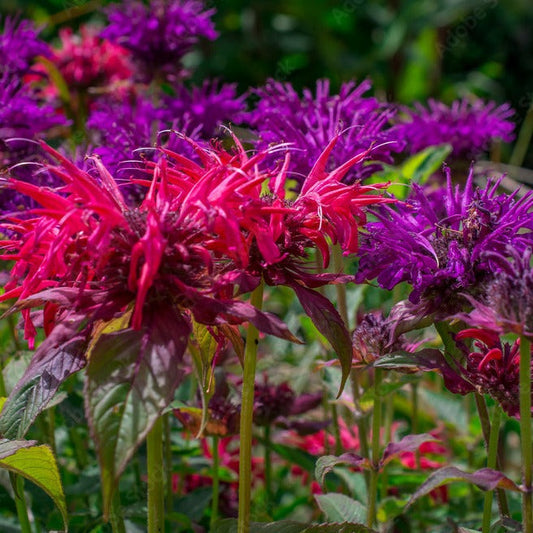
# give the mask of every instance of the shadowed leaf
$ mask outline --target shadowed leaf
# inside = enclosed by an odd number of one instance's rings
[[[465,481],[474,484],[482,490],[489,491],[498,488],[515,491],[520,491],[519,487],[502,473],[489,468],[484,468],[472,473],[467,473],[455,467],[449,466],[435,471],[429,476],[425,483],[423,483],[411,497],[408,502],[406,508],[413,504],[419,498],[426,495],[437,487],[457,481]]]
[[[328,455],[319,458],[316,463],[315,472],[315,477],[320,484],[323,485],[325,476],[335,467],[339,465],[347,465],[362,468],[369,468],[369,460],[358,455],[350,453],[346,453],[339,456]]]
[[[313,290],[304,287],[295,283],[291,286],[295,292],[305,312],[311,319],[313,323],[320,333],[329,341],[339,360],[342,371],[342,376],[339,394],[340,395],[343,389],[352,367],[353,352],[351,338],[342,318],[330,301],[319,293]]]
[[[108,515],[110,502],[119,477],[137,448],[143,441],[157,419],[173,398],[174,392],[182,377],[181,362],[188,341],[190,326],[170,308],[161,306],[156,312],[145,313],[143,328],[139,331],[129,329],[102,335],[92,349],[86,373],[85,394],[86,411],[93,437],[96,443],[101,472],[104,503],[104,516]]]
[[[367,512],[365,506],[359,502],[343,494],[336,493],[314,495],[318,505],[326,517],[328,521],[335,522],[347,522],[357,524],[365,524]]]
[[[426,442],[436,442],[439,440],[429,434],[418,434],[416,435],[407,435],[398,442],[388,444],[384,452],[380,462],[380,467],[382,467],[401,454],[407,452],[415,452],[420,446],[422,444]]]

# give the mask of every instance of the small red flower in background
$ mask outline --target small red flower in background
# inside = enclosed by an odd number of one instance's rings
[[[92,87],[110,87],[118,82],[131,79],[133,71],[130,59],[130,52],[120,46],[100,37],[98,28],[86,25],[80,28],[79,34],[74,34],[71,28],[64,28],[59,31],[59,35],[61,42],[61,47],[53,50],[53,60],[68,86],[80,90],[86,90]]]

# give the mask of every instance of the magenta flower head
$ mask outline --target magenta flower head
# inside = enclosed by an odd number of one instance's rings
[[[131,79],[132,69],[129,58],[129,52],[124,48],[99,37],[97,27],[86,25],[80,28],[80,34],[73,34],[72,28],[64,28],[60,30],[59,35],[61,42],[61,47],[53,50],[52,60],[56,65],[68,86],[70,90],[86,91],[90,88],[110,88]]]
[[[447,169],[447,188],[429,192],[415,184],[412,193],[405,203],[399,203],[392,207],[384,206],[376,213],[378,220],[367,225],[367,232],[362,239],[359,268],[356,278],[360,282],[377,278],[378,285],[389,290],[401,282],[408,282],[413,289],[409,297],[411,302],[428,304],[428,312],[438,311],[442,314],[454,314],[465,308],[466,301],[463,294],[475,295],[483,290],[483,284],[490,279],[495,265],[492,254],[497,253],[507,256],[509,247],[515,247],[519,252],[524,250],[533,239],[533,194],[529,193],[520,198],[515,194],[498,193],[498,183],[488,182],[484,188],[474,187],[472,170],[464,187],[452,186],[451,173]]]
[[[404,144],[394,128],[390,128],[388,123],[395,113],[389,106],[379,103],[376,98],[363,96],[371,87],[370,81],[366,81],[357,86],[354,82],[343,83],[338,95],[330,95],[329,80],[317,81],[316,95],[306,88],[301,98],[290,84],[269,80],[265,87],[254,90],[258,100],[256,108],[247,115],[245,119],[258,135],[257,148],[264,149],[273,143],[290,143],[292,151],[290,167],[291,177],[301,183],[329,142],[338,135],[338,140],[328,163],[331,170],[356,154],[375,146],[371,156],[352,166],[344,180],[350,183],[370,175],[381,168],[379,162],[392,163],[392,152],[400,152]]]
[[[490,148],[491,143],[497,140],[508,142],[513,139],[514,123],[509,119],[515,112],[506,104],[498,106],[493,102],[486,104],[480,100],[471,102],[465,99],[454,102],[449,106],[434,100],[429,100],[427,108],[417,102],[414,110],[404,109],[406,116],[402,131],[407,143],[407,148],[410,153],[416,153],[430,146],[448,143],[453,147],[452,157],[470,159],[475,158]]]
[[[4,26],[3,31],[0,35],[0,56],[2,59],[0,66],[0,75],[7,73],[11,75],[18,76],[28,73],[34,60],[40,55],[46,56],[50,56],[50,50],[47,44],[38,38],[38,32],[31,21],[6,17],[4,20]]]
[[[501,404],[504,411],[510,416],[519,418],[519,364],[520,356],[519,339],[512,344],[502,343],[498,333],[492,330],[472,328],[460,331],[455,337],[456,343],[465,356],[463,362],[455,361],[456,368],[443,373],[445,385],[452,392],[462,394],[475,391],[481,394],[488,394]],[[473,346],[469,348],[464,339],[473,339]]]
[[[217,36],[211,18],[215,10],[204,11],[203,1],[195,0],[151,0],[147,6],[140,0],[125,0],[120,4],[112,4],[108,10],[109,26],[103,31],[102,36],[131,51],[134,61],[138,68],[138,74],[142,81],[150,81],[157,77],[172,80],[181,77],[182,72],[181,59],[202,36],[212,40]]]
[[[214,327],[228,323],[253,322],[262,332],[296,340],[279,319],[233,298],[239,278],[227,272],[228,261],[242,241],[226,230],[233,217],[232,195],[237,193],[228,186],[234,173],[247,174],[246,183],[258,179],[251,167],[236,168],[238,160],[228,165],[223,152],[205,155],[206,169],[176,154],[170,166],[165,157],[147,168],[145,184],[148,190],[142,204],[129,207],[116,183],[97,157],[93,174],[85,172],[44,144],[43,148],[60,164],[45,167],[64,183],[60,190],[52,190],[14,179],[4,179],[4,187],[27,195],[40,204],[38,208],[4,218],[0,226],[5,237],[0,243],[0,259],[15,262],[0,301],[16,300],[12,310],[22,310],[25,338],[33,348],[37,327],[43,327],[47,338],[39,347],[18,389],[13,392],[12,402],[25,391],[24,383],[35,378],[45,389],[41,410],[67,376],[87,364],[87,350],[91,347],[91,362],[98,359],[101,325],[118,320],[121,326],[116,334],[101,337],[103,343],[109,342],[126,358],[135,356],[135,350],[140,349],[139,359],[163,369],[159,385],[166,393],[158,401],[164,407],[182,377],[181,361],[188,342],[192,320]],[[0,431],[8,435],[17,430],[9,422],[0,423]],[[56,379],[51,382],[43,377],[43,364]],[[137,348],[124,354],[121,349],[130,345]]]

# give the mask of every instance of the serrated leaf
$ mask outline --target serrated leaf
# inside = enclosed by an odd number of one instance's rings
[[[415,452],[424,442],[438,442],[438,439],[429,434],[417,434],[415,435],[408,435],[402,438],[400,441],[388,444],[382,456],[380,463],[380,469],[401,454],[407,452]]]
[[[419,498],[426,495],[433,490],[443,485],[458,481],[464,481],[474,484],[482,490],[488,491],[500,488],[519,492],[520,490],[518,486],[501,472],[488,468],[484,468],[472,473],[468,473],[452,466],[448,466],[435,471],[427,479],[415,492],[408,501],[406,508],[413,504]]]
[[[0,415],[0,436],[10,439],[20,438],[24,436],[37,416],[45,409],[54,396],[60,386],[69,376],[83,368],[86,363],[85,353],[88,342],[86,334],[77,332],[83,321],[83,317],[73,316],[57,325],[36,351],[23,375],[9,396]]]
[[[121,474],[137,448],[143,441],[157,419],[173,399],[174,392],[182,378],[181,363],[191,328],[171,307],[161,306],[158,310],[144,313],[142,330],[137,331],[129,329],[102,335],[94,346],[87,366],[85,386],[85,407],[92,435],[96,445],[101,470],[104,505],[104,516],[108,515],[111,499]]]
[[[309,525],[293,521],[285,520],[271,523],[264,523],[252,522],[250,525],[250,531],[254,533],[376,533],[375,530],[366,527],[360,524],[340,523],[329,523],[313,525]],[[211,533],[237,533],[237,519],[224,519],[216,523]]]
[[[320,293],[297,284],[293,284],[292,287],[305,312],[311,319],[313,323],[318,330],[330,343],[340,363],[342,371],[342,375],[340,387],[338,395],[341,394],[352,367],[353,351],[351,337],[346,327],[342,318],[331,302]]]
[[[66,531],[68,522],[66,502],[56,461],[51,448],[46,445],[36,445],[36,441],[12,440],[5,440],[0,442],[0,467],[20,475],[34,483],[46,492],[52,499],[61,513]]]
[[[323,485],[325,476],[335,467],[339,465],[347,465],[362,468],[370,468],[369,460],[352,453],[346,453],[339,456],[329,455],[320,457],[316,462],[315,473],[315,477],[320,484]]]
[[[362,524],[366,523],[366,519],[367,511],[365,506],[360,502],[340,493],[330,493],[324,494],[314,495],[318,505],[324,514],[327,520],[331,522],[346,522],[358,524]]]

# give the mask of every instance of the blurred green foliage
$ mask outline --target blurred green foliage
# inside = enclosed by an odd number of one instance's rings
[[[448,102],[462,96],[472,94],[501,103],[508,100],[516,111],[517,132],[533,100],[533,3],[529,0],[256,0],[250,2],[240,0],[207,0],[206,5],[216,9],[215,22],[220,35],[214,43],[204,43],[187,57],[187,64],[194,69],[194,81],[215,77],[238,83],[241,91],[262,84],[270,77],[290,82],[298,89],[313,86],[318,78],[330,78],[333,91],[345,80],[372,78],[376,95],[391,101],[407,103],[432,97]],[[101,17],[98,13],[108,2],[101,0],[2,0],[2,12],[19,12],[47,25],[44,35],[50,38],[58,27]],[[529,150],[525,166],[533,167],[533,151]]]

